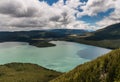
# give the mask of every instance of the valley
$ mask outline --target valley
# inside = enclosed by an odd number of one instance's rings
[[[17,42],[27,42],[31,45],[33,45],[39,47],[45,47],[56,46],[53,44],[49,43],[49,41],[58,41],[56,40],[64,41],[68,41],[82,43],[86,44],[91,45],[107,48],[111,49],[115,49],[120,48],[120,32],[119,34],[120,28],[120,23],[116,24],[115,24],[107,27],[103,29],[98,30],[94,32],[91,32],[83,30],[61,29],[48,30],[34,31],[25,31],[9,32],[0,32],[0,42],[19,41]]]
[[[0,42],[27,42],[29,45],[39,47],[37,48],[50,47],[54,47],[57,45],[53,43],[50,42],[53,41],[64,41],[80,43],[96,46],[102,47],[110,49],[116,49],[109,53],[91,61],[80,65],[75,68],[69,72],[65,73],[62,73],[50,70],[47,69],[42,67],[42,68],[36,65],[23,63],[14,63],[2,65],[0,67],[1,71],[0,72],[0,81],[10,82],[8,81],[11,80],[11,82],[21,82],[19,81],[26,82],[30,82],[28,81],[35,82],[89,82],[119,82],[120,80],[120,66],[119,68],[120,60],[119,62],[120,54],[120,30],[120,25],[119,23],[107,27],[103,29],[93,32],[83,31],[80,30],[76,32],[76,29],[74,32],[71,30],[66,29],[62,30],[55,30],[45,31],[47,30],[41,31],[27,31],[7,32],[0,32]],[[26,76],[21,76],[21,75],[25,75]],[[33,79],[29,79],[32,78],[33,77]]]
[[[120,82],[120,0],[0,0],[0,82]]]

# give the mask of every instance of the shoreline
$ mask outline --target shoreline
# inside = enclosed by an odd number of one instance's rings
[[[64,38],[62,39],[58,39],[48,40],[50,41],[46,40],[42,41],[41,40],[37,40],[23,41],[4,41],[0,42],[0,43],[9,42],[23,42],[28,43],[28,45],[34,46],[40,48],[53,47],[55,47],[57,45],[49,42],[52,41],[63,41],[72,42],[76,43],[81,44],[92,46],[103,48],[108,49],[115,50],[113,49],[117,49],[119,48],[114,48],[102,46],[94,44],[93,43],[93,42],[88,43],[90,42],[88,41],[84,41],[86,40],[82,41],[83,39],[80,40],[79,38],[79,41],[73,40],[75,39],[72,40],[68,39],[68,40]]]

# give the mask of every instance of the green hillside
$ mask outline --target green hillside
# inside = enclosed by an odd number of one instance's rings
[[[30,64],[26,63],[27,64],[19,63],[12,63],[10,64],[1,65],[0,68],[0,82],[48,82],[48,81],[53,79],[54,78],[59,77],[57,76],[61,75],[61,73],[50,70],[44,68],[34,64]]]
[[[77,67],[71,71],[65,74],[64,74],[56,79],[49,82],[120,82],[120,49],[116,49],[118,50],[115,50],[107,54],[92,61],[84,64]]]
[[[120,23],[112,25],[111,25],[105,28],[95,31],[96,32],[86,33],[85,35],[81,36],[78,35],[73,37],[74,36],[69,36],[63,39],[63,40],[75,42],[86,44],[97,46],[107,48],[113,49],[117,49],[120,48]]]
[[[120,23],[116,24],[114,24],[102,29],[98,30],[97,31],[92,33],[92,36],[87,37],[87,39],[88,39],[91,40],[89,39],[94,40],[102,40],[111,39],[109,40],[115,39],[113,40],[118,39],[120,39]]]
[[[120,48],[120,23],[116,24],[114,24],[107,27],[99,30],[95,32],[93,32],[91,36],[84,38],[85,42],[91,45],[99,46],[113,49],[117,49]]]

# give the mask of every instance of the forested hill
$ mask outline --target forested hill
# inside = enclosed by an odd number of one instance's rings
[[[120,23],[116,23],[118,24],[114,24],[102,29],[92,32],[86,33],[86,34],[82,36],[72,37],[68,37],[67,40],[70,41],[82,43],[96,46],[107,48],[113,49],[117,49],[120,48]]]
[[[19,41],[30,42],[28,41],[34,38],[62,38],[72,34],[80,35],[85,33],[89,31],[80,29],[79,30],[73,29],[53,29],[51,30],[38,30],[24,31],[18,31],[10,32],[8,31],[4,32],[6,31],[1,31],[0,34],[0,42],[11,41]]]
[[[120,23],[116,23],[118,24],[114,24],[107,27],[99,30],[95,32],[92,33],[92,36],[91,36],[86,39],[90,39],[89,40],[91,39],[92,40],[103,40],[110,39],[111,40],[116,39],[120,39]]]

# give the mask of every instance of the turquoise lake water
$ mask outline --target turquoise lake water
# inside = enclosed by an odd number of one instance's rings
[[[38,64],[39,65],[45,67],[49,69],[51,69],[62,72],[66,72],[71,70],[76,67],[76,66],[92,60],[102,55],[111,51],[111,50],[103,48],[92,46],[77,43],[62,41],[51,41],[51,43],[53,43],[57,45],[58,46],[53,47],[41,48],[36,48],[38,47],[28,45],[28,43],[16,42],[8,42],[0,43],[0,64],[12,63],[13,62],[30,63]]]

